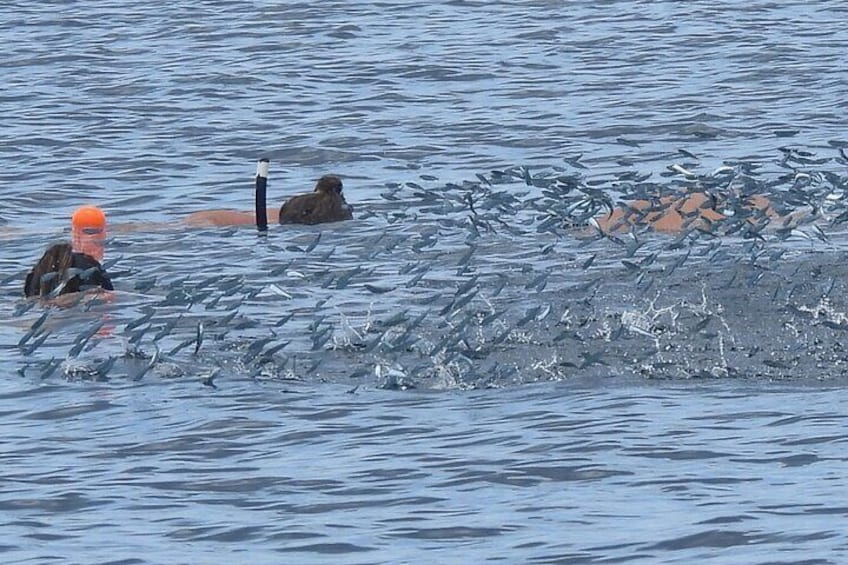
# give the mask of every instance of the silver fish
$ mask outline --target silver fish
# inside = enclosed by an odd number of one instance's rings
[[[78,335],[71,349],[68,354],[68,358],[75,358],[81,352],[89,341],[96,333],[100,331],[104,324],[104,321],[99,321],[90,327],[89,329]]]

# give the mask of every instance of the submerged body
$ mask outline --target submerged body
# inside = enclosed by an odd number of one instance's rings
[[[731,207],[729,201],[720,201],[710,194],[703,192],[695,192],[679,196],[671,195],[649,200],[645,199],[631,201],[621,205],[606,215],[595,218],[599,231],[608,234],[624,233],[637,228],[646,228],[660,233],[675,234],[693,230],[715,233],[718,226],[738,216],[742,224],[757,232],[769,225],[780,228],[795,227],[808,213],[804,211],[797,211],[787,214],[781,214],[774,206],[769,198],[763,195],[754,195],[740,199]]]

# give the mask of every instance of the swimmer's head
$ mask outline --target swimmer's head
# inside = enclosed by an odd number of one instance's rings
[[[343,184],[340,178],[334,175],[325,175],[318,180],[315,188],[315,192],[334,194],[341,194],[343,190]]]
[[[75,252],[83,253],[92,257],[98,261],[102,261],[104,253],[104,241],[106,237],[106,215],[101,209],[95,206],[87,205],[79,208],[72,214],[72,245]]]

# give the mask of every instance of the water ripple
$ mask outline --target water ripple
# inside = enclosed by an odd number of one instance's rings
[[[5,561],[113,563],[259,561],[398,563],[460,555],[470,561],[837,563],[845,561],[846,537],[835,525],[844,516],[846,328],[844,243],[846,36],[843,2],[570,2],[567,11],[554,2],[175,2],[129,6],[122,2],[5,2],[0,10],[3,43],[0,133],[3,258],[0,411],[4,421],[0,551]],[[635,241],[579,240],[573,230],[604,202],[699,189],[723,190],[730,185],[766,194],[785,209],[820,209],[818,228],[672,240],[640,233]],[[68,212],[83,201],[97,201],[110,215],[109,267],[119,288],[115,298],[50,309],[19,299],[22,276],[50,240],[66,237]],[[323,228],[274,229],[263,239],[244,229],[185,230],[174,223],[199,208],[252,208],[254,162],[270,156],[272,207],[329,171],[342,175],[357,220]],[[121,231],[119,224],[171,223],[163,230]]]

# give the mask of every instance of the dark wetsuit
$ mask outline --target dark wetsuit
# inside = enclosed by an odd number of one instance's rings
[[[99,262],[87,254],[73,252],[71,267],[75,272],[64,284],[59,294],[65,294],[83,291],[98,287],[107,290],[114,290],[110,278]],[[39,281],[33,280],[33,274],[32,270],[26,277],[24,293],[27,297],[40,295],[41,286]],[[66,272],[61,274],[63,281],[70,273]]]

